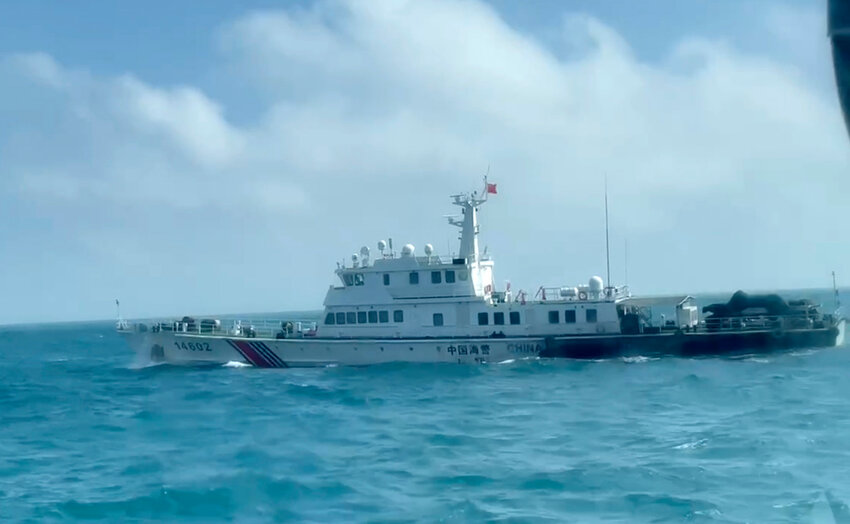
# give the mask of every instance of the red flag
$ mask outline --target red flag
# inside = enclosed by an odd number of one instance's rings
[[[497,186],[498,185],[494,184],[487,183],[487,187],[486,189],[488,194],[497,194]]]

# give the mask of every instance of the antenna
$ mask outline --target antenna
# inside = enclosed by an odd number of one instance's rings
[[[607,286],[611,287],[610,270],[610,260],[609,237],[609,229],[608,206],[607,176],[607,173],[605,176],[605,195],[604,199],[605,205],[605,224],[606,246],[606,271],[607,269],[606,280]]]
[[[628,275],[628,239],[624,239],[624,266],[625,264],[624,273],[625,284],[627,287],[629,282]]]
[[[832,271],[833,288],[834,296],[834,305],[836,312],[840,307],[840,301],[838,288],[836,282],[836,276],[835,271]]]
[[[117,317],[116,322],[116,326],[118,330],[127,329],[128,325],[121,316],[120,309],[120,302],[116,297],[115,301],[116,307],[116,315]]]

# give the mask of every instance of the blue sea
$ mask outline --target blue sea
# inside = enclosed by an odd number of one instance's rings
[[[446,365],[386,365],[360,368],[262,369],[231,367],[183,368],[164,365],[140,367],[109,322],[0,327],[0,522],[104,521],[129,522],[850,522],[850,347],[722,358],[616,359],[600,361],[524,360],[476,366]]]

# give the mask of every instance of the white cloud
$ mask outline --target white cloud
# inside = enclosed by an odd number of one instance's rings
[[[16,180],[24,199],[62,201],[61,211],[72,217],[96,203],[139,239],[155,239],[154,228],[216,229],[216,237],[250,250],[252,236],[262,236],[263,257],[242,259],[242,272],[267,271],[284,275],[264,284],[280,308],[316,305],[335,258],[387,234],[441,247],[454,233],[440,227],[447,193],[467,188],[490,163],[502,194],[485,211],[484,239],[499,258],[499,273],[527,286],[567,279],[579,280],[602,267],[601,177],[609,175],[615,240],[630,237],[635,280],[650,291],[812,284],[826,268],[850,269],[846,249],[830,242],[842,233],[835,218],[844,214],[850,156],[836,103],[792,62],[744,54],[731,43],[695,37],[671,43],[668,57],[659,63],[641,63],[618,33],[590,15],[564,13],[564,49],[554,50],[515,30],[486,5],[473,1],[328,1],[304,9],[252,12],[236,20],[222,31],[221,45],[230,68],[241,73],[265,106],[257,120],[237,125],[227,119],[228,101],[212,99],[196,86],[154,86],[130,75],[104,79],[63,68],[45,55],[22,55],[0,66],[4,74],[24,76],[49,88],[32,103],[32,116],[48,100],[62,125],[0,133],[0,144],[16,144],[14,158],[0,164],[0,178]],[[197,270],[198,280],[217,271],[218,244],[192,238],[168,246],[188,250],[215,267]],[[226,310],[234,292],[203,298],[212,310]],[[85,229],[86,246],[96,237],[96,220],[77,224],[71,219],[67,229]],[[294,244],[310,252],[316,263],[292,256]],[[770,24],[783,28],[781,6]],[[256,307],[272,307],[269,297]]]
[[[7,57],[6,62],[11,66],[18,68],[21,72],[29,75],[33,78],[50,86],[56,88],[61,88],[67,85],[66,77],[65,73],[52,57],[44,53],[31,53],[29,54],[17,54]]]
[[[240,134],[225,121],[220,107],[195,88],[182,87],[166,90],[153,88],[128,75],[115,81],[112,104],[115,114],[125,118],[129,124],[135,126],[143,133],[162,134],[167,140],[172,141],[203,167],[220,167],[226,165],[238,155],[243,146],[244,141]]]

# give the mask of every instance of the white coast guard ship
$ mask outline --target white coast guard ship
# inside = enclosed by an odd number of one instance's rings
[[[452,195],[452,203],[461,209],[461,215],[448,218],[451,225],[460,228],[460,248],[456,256],[441,257],[427,244],[421,257],[409,243],[396,255],[390,242],[379,241],[375,258],[366,246],[335,270],[339,283],[330,287],[325,297],[323,314],[317,323],[288,320],[257,321],[184,318],[176,320],[129,323],[119,319],[118,328],[141,358],[177,364],[240,362],[258,367],[289,367],[373,364],[391,362],[441,362],[464,363],[495,362],[527,357],[550,356],[593,358],[632,353],[646,354],[656,352],[679,354],[710,352],[716,347],[807,345],[834,345],[838,339],[839,321],[807,310],[805,322],[788,322],[780,316],[748,311],[747,322],[726,318],[707,326],[690,296],[661,299],[638,299],[631,297],[626,287],[605,286],[601,278],[594,276],[584,286],[539,287],[532,300],[522,291],[513,296],[510,289],[496,290],[493,260],[478,249],[478,210],[497,189],[485,180],[484,191]],[[670,306],[670,318],[652,319],[651,307]],[[791,318],[800,320],[796,311]]]

